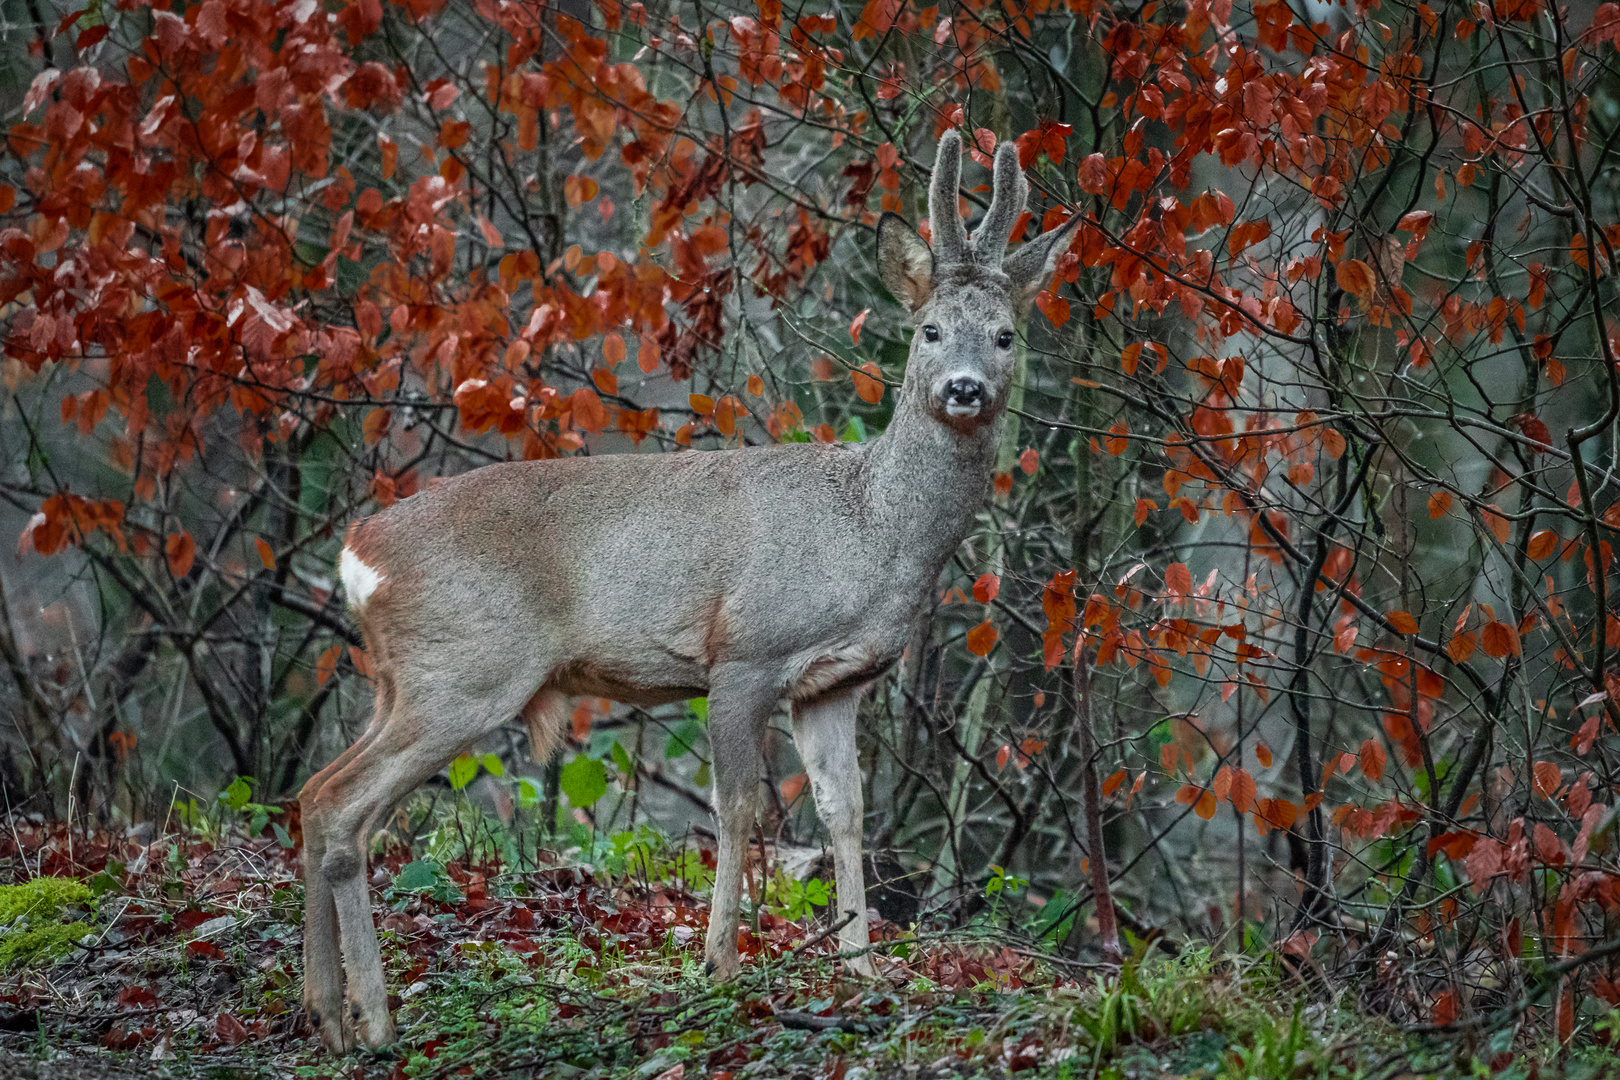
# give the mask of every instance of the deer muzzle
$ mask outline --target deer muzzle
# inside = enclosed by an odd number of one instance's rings
[[[970,417],[978,415],[984,406],[987,396],[986,388],[980,380],[970,377],[960,376],[948,380],[944,386],[943,397],[946,413],[953,417]]]

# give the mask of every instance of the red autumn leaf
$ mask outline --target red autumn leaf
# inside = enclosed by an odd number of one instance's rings
[[[188,531],[167,536],[165,543],[165,552],[169,569],[175,579],[184,578],[193,564],[195,553],[194,541]]]
[[[1192,593],[1191,575],[1189,569],[1185,563],[1171,563],[1165,570],[1164,579],[1166,592],[1172,596],[1186,596]]]
[[[1048,623],[1042,635],[1044,668],[1049,671],[1062,661],[1065,645],[1065,636],[1073,629],[1077,610],[1074,589],[1077,572],[1070,570],[1056,573],[1045,585],[1042,595],[1042,609]]]
[[[223,953],[214,942],[203,939],[195,939],[186,943],[185,949],[188,954],[194,957],[219,960],[223,958]]]
[[[1363,774],[1370,780],[1377,781],[1381,778],[1385,768],[1387,756],[1385,751],[1381,744],[1372,739],[1367,739],[1361,746],[1358,757]]]
[[[1418,633],[1419,628],[1415,619],[1407,612],[1400,610],[1396,610],[1387,613],[1386,618],[1395,631],[1404,635],[1412,635]]]
[[[882,380],[880,370],[875,362],[868,361],[862,364],[860,368],[851,372],[857,395],[865,402],[875,404],[881,401],[886,388]]]
[[[1555,763],[1543,760],[1535,762],[1532,771],[1535,790],[1544,798],[1552,800],[1563,785],[1562,771]]]
[[[571,394],[570,401],[574,422],[582,429],[593,434],[601,432],[607,424],[607,411],[595,390],[588,387],[580,387]]]
[[[784,803],[790,805],[798,798],[807,782],[808,778],[806,773],[801,772],[783,779],[779,785],[779,792]]]
[[[1071,318],[1071,306],[1066,298],[1043,289],[1036,297],[1035,305],[1055,328],[1062,328]]]
[[[1055,164],[1062,165],[1065,152],[1065,140],[1072,132],[1072,125],[1043,119],[1037,127],[1025,132],[1015,140],[1021,168],[1028,169],[1042,152]]]
[[[1452,496],[1449,492],[1439,491],[1430,496],[1427,502],[1428,513],[1431,519],[1437,519],[1443,516],[1448,512],[1453,500]]]
[[[1273,763],[1273,755],[1268,746],[1263,742],[1257,742],[1255,749],[1256,757],[1263,768],[1270,768]]]
[[[1532,533],[1527,543],[1526,553],[1529,558],[1536,561],[1541,561],[1551,556],[1558,549],[1560,537],[1551,530],[1542,529]]]
[[[966,641],[969,650],[975,655],[983,657],[988,655],[994,647],[998,639],[999,634],[995,626],[987,619],[967,632]]]
[[[998,771],[1003,770],[1006,766],[1011,757],[1012,749],[1011,744],[1003,744],[999,749],[996,756],[997,767]]]
[[[251,1036],[247,1027],[240,1019],[228,1013],[221,1012],[217,1015],[215,1025],[215,1033],[218,1039],[227,1046],[237,1046],[244,1042]]]
[[[1412,232],[1418,232],[1427,229],[1435,216],[1431,211],[1416,210],[1404,214],[1395,226],[1397,230]]]
[[[733,395],[727,395],[716,403],[714,422],[717,429],[728,438],[736,433],[738,422],[749,413],[740,400]]]
[[[1336,269],[1336,281],[1339,287],[1346,292],[1364,299],[1370,297],[1375,283],[1375,278],[1373,272],[1366,262],[1359,259],[1347,259],[1340,262]]]
[[[1108,429],[1108,435],[1104,440],[1104,446],[1110,455],[1119,456],[1129,447],[1129,429],[1123,420],[1112,423]]]
[[[978,603],[987,604],[994,600],[999,593],[1000,585],[1000,577],[992,573],[984,573],[976,580],[972,588],[973,597]]]
[[[849,332],[853,342],[859,346],[862,330],[871,309],[868,308],[861,311],[851,322],[849,328]]]
[[[1245,769],[1239,768],[1234,771],[1228,798],[1235,811],[1240,814],[1246,814],[1253,808],[1257,793],[1257,787],[1252,775]]]
[[[564,181],[564,193],[567,204],[571,207],[576,208],[594,199],[599,192],[599,184],[595,179],[576,175],[570,175]]]
[[[1033,476],[1038,469],[1039,457],[1038,452],[1033,448],[1027,448],[1021,452],[1018,460],[1020,469],[1028,476]]]
[[[368,411],[362,424],[363,436],[367,445],[376,445],[387,432],[391,423],[391,415],[388,409],[378,407]]]
[[[1519,637],[1514,627],[1502,621],[1493,621],[1486,624],[1481,631],[1480,644],[1487,655],[1498,659],[1513,655],[1518,655],[1520,650]]]
[[[1436,1025],[1445,1026],[1455,1022],[1458,1014],[1458,1003],[1455,993],[1448,988],[1435,997],[1431,1009],[1431,1021]]]
[[[1118,769],[1101,783],[1100,792],[1103,797],[1111,796],[1120,786],[1127,775],[1125,769]]]
[[[270,544],[263,537],[257,537],[255,541],[257,553],[260,560],[265,569],[273,571],[276,567],[276,557]]]
[[[341,646],[333,645],[323,652],[317,661],[316,670],[317,686],[322,685],[335,671],[341,650]]]
[[[143,1008],[153,1006],[158,1003],[158,998],[154,991],[148,986],[139,984],[130,984],[122,988],[118,993],[116,999],[118,1006],[126,1008]]]

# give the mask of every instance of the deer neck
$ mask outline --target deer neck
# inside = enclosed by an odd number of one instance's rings
[[[902,388],[893,418],[883,434],[870,445],[870,488],[874,517],[897,536],[896,548],[926,573],[930,586],[943,564],[968,533],[989,492],[1003,417],[966,432],[951,428],[934,417],[922,401],[927,389],[909,381]]]

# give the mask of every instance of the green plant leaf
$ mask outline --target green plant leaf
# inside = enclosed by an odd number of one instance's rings
[[[465,789],[477,775],[479,767],[478,760],[469,753],[464,753],[451,762],[447,770],[450,784],[453,790],[459,791]]]
[[[612,759],[615,765],[626,778],[634,775],[634,765],[628,753],[619,741],[615,740],[612,745],[611,752]]]
[[[666,759],[672,760],[680,757],[694,749],[703,731],[702,726],[694,720],[689,719],[679,724],[669,737],[666,744]]]
[[[561,769],[560,788],[573,806],[584,809],[593,805],[607,792],[606,769],[603,762],[580,754]]]
[[[405,865],[393,880],[393,887],[400,890],[419,891],[431,888],[437,883],[440,869],[437,863],[427,860],[418,860]]]
[[[687,703],[688,711],[699,722],[706,722],[708,717],[709,702],[707,697],[690,699]]]
[[[505,775],[504,765],[499,757],[494,754],[486,754],[479,757],[479,762],[490,775],[499,777]]]
[[[272,823],[271,828],[280,846],[284,849],[291,850],[295,845],[287,830],[279,823]]]
[[[233,810],[240,811],[250,800],[252,794],[249,777],[238,776],[225,789],[219,797]]]
[[[711,769],[709,761],[703,761],[693,778],[693,783],[700,788],[708,787],[711,781]]]
[[[540,789],[536,783],[527,777],[518,779],[518,797],[519,805],[525,808],[532,807],[539,802],[541,794]]]

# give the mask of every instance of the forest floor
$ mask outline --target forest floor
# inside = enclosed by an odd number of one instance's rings
[[[1208,948],[1151,949],[1109,984],[1033,941],[989,932],[913,935],[880,923],[882,978],[872,984],[843,977],[826,924],[800,896],[763,909],[745,937],[743,973],[730,984],[712,985],[702,973],[703,853],[636,841],[523,874],[474,869],[465,859],[417,859],[403,846],[374,860],[373,895],[401,1035],[393,1054],[332,1058],[307,1034],[300,1007],[302,889],[296,875],[296,817],[259,840],[207,828],[157,839],[97,836],[13,818],[0,845],[0,881],[19,884],[45,876],[83,880],[89,899],[32,915],[0,935],[0,956],[25,933],[80,922],[58,956],[17,959],[0,979],[0,1077],[81,1080],[120,1077],[235,1078],[622,1077],[638,1080],[857,1080],[1019,1076],[1132,1080],[1166,1077],[1394,1077],[1424,1075],[1597,1076],[1615,1068],[1607,1055],[1531,1053],[1498,1032],[1469,1041],[1421,1039],[1289,981],[1269,959],[1213,958]]]

